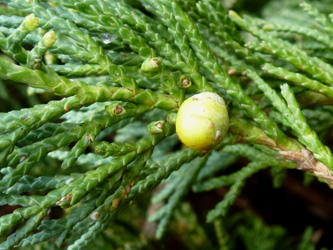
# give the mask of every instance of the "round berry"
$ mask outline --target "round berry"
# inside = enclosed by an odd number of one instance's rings
[[[224,100],[218,95],[211,92],[202,92],[204,93],[197,94],[185,100],[179,109],[176,121],[176,132],[181,141],[187,146],[195,150],[204,150],[206,151],[211,149],[222,141],[226,134],[229,124],[228,112]]]

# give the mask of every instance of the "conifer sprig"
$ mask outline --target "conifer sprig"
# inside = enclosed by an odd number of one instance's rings
[[[139,227],[135,223],[143,205],[146,210],[155,187],[161,192],[154,194],[152,207],[161,204],[153,213],[148,210],[151,222],[157,223],[154,233],[160,240],[175,223],[193,222],[192,232],[206,242],[194,247],[213,246],[186,200],[190,191],[203,192],[224,187],[229,187],[224,197],[207,214],[207,222],[226,220],[228,211],[246,186],[246,180],[263,169],[271,168],[275,187],[281,186],[286,169],[304,170],[333,187],[333,158],[329,147],[325,145],[325,138],[332,126],[333,81],[331,37],[332,25],[331,19],[306,2],[301,5],[316,27],[292,23],[284,24],[247,16],[241,17],[234,12],[227,12],[222,1],[204,0],[199,1],[167,0],[148,1],[64,0],[39,1],[2,0],[0,7],[0,109],[6,112],[0,113],[0,205],[10,208],[11,212],[0,217],[1,249],[27,249],[42,246],[84,250],[96,238],[115,228],[120,228],[119,232],[112,230],[112,248],[145,248],[151,239],[143,234],[137,237],[140,244],[135,246],[132,227]],[[178,110],[185,98],[204,91],[215,92],[225,99],[230,119],[228,133],[221,143],[209,151],[197,151],[183,146],[175,133],[175,123]],[[225,224],[215,222],[215,229],[221,246],[231,242],[222,240]],[[63,215],[55,216],[51,213],[57,208]]]

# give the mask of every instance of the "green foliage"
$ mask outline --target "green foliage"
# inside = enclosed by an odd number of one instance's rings
[[[126,1],[114,0],[28,0],[1,0],[0,11],[0,165],[0,205],[8,208],[8,212],[0,217],[1,249],[159,249],[162,244],[153,237],[161,240],[171,234],[184,235],[183,244],[187,249],[238,249],[237,240],[246,249],[286,249],[293,246],[285,230],[279,226],[269,226],[252,214],[241,213],[228,217],[229,210],[247,185],[247,180],[264,169],[271,168],[274,187],[281,187],[287,168],[307,171],[307,180],[316,179],[333,188],[333,155],[325,140],[332,127],[333,81],[332,16],[324,12],[330,1],[307,3],[297,1],[283,1],[283,11],[276,13],[277,0],[270,1],[262,12],[261,18],[226,11],[226,6],[240,10],[249,3],[245,1],[185,0]],[[221,143],[209,152],[201,152],[182,146],[175,133],[175,123],[177,112],[185,97],[205,91],[215,92],[226,100],[230,119],[228,134]],[[186,198],[192,194],[216,190],[226,190],[223,199],[215,203],[206,214],[207,224],[203,225]],[[311,242],[313,231],[309,226],[299,244],[299,249],[315,249],[315,244]],[[292,17],[284,18],[290,12]]]

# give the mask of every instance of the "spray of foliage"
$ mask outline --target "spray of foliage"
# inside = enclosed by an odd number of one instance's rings
[[[128,2],[117,0],[49,0],[1,0],[0,33],[0,96],[2,105],[0,116],[0,205],[14,206],[13,211],[0,217],[1,249],[33,249],[37,245],[42,249],[82,249],[94,247],[115,249],[129,243],[132,249],[147,249],[151,244],[148,232],[142,237],[131,223],[140,209],[137,204],[148,199],[154,189],[153,205],[148,212],[157,238],[163,238],[169,227],[191,233],[185,239],[188,249],[214,248],[185,198],[190,191],[201,192],[222,187],[229,187],[227,194],[207,215],[207,223],[213,223],[220,249],[232,249],[238,237],[250,249],[270,249],[277,244],[284,245],[285,230],[278,227],[269,228],[249,215],[237,216],[230,221],[246,221],[235,230],[224,219],[228,209],[241,192],[248,178],[262,169],[271,168],[274,178],[274,185],[278,187],[287,168],[307,172],[333,188],[333,155],[325,143],[326,132],[332,127],[333,81],[332,51],[333,21],[310,4],[303,2],[300,6],[293,0],[285,9],[296,15],[287,19],[282,16],[268,16],[280,1],[274,1],[266,10],[266,20],[226,11],[222,1],[210,0],[143,0]],[[180,146],[175,131],[176,114],[185,97],[206,91],[218,93],[227,103],[230,121],[228,133],[222,142],[207,153]],[[22,109],[8,91],[9,86],[25,97],[30,107]],[[310,242],[313,229],[307,228],[299,249],[314,249]],[[249,164],[237,170],[228,168],[240,157],[248,157]],[[40,105],[35,94],[52,96],[53,100]],[[53,217],[48,214],[58,208],[63,212],[61,216]],[[175,220],[184,224],[183,228],[175,227]]]

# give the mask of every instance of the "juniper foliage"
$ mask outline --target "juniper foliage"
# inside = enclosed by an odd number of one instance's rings
[[[216,248],[185,198],[191,191],[202,192],[223,187],[230,187],[225,196],[207,215],[207,223],[213,223],[219,249],[233,249],[238,236],[249,249],[273,249],[274,244],[289,245],[283,239],[287,233],[278,227],[268,228],[252,216],[244,215],[225,220],[228,210],[246,185],[246,180],[262,169],[271,168],[276,188],[281,184],[286,169],[303,170],[333,188],[333,157],[330,149],[325,145],[328,131],[332,128],[333,80],[332,52],[333,26],[332,16],[321,12],[313,4],[294,0],[287,3],[284,9],[295,16],[269,15],[280,1],[271,1],[263,13],[263,19],[226,10],[229,1],[203,0],[141,0],[137,1],[103,0],[28,0],[1,0],[0,33],[0,112],[0,205],[10,207],[10,212],[0,217],[1,249],[73,249],[104,248],[116,249],[126,245],[133,249],[146,249],[154,246],[150,237],[162,238],[168,230],[191,232],[185,236],[185,245],[191,249]],[[182,147],[175,134],[175,122],[177,110],[186,97],[205,91],[216,92],[227,101],[230,120],[229,130],[225,139],[210,152],[205,153]],[[146,222],[143,237],[136,230],[143,227],[135,218],[144,213],[147,208],[150,224]],[[299,249],[313,249],[309,241],[313,229],[307,228]],[[236,160],[246,157],[249,161],[248,165],[233,169]],[[248,221],[232,234],[231,224],[240,220]],[[23,108],[13,92],[25,100],[28,108]],[[253,237],[266,244],[255,247]],[[320,8],[329,6],[329,1],[322,1]],[[152,205],[146,207],[153,192]],[[51,215],[57,210],[61,215]],[[184,223],[181,230],[178,223]]]

